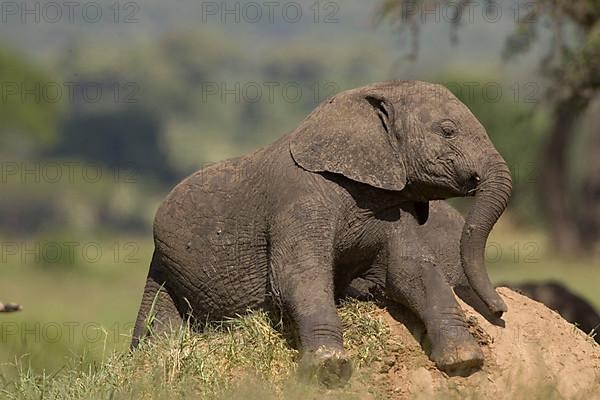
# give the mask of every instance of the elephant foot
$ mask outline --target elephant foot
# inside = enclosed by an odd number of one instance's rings
[[[480,368],[483,364],[484,358],[482,350],[467,331],[468,337],[457,338],[454,340],[440,340],[432,345],[432,350],[430,356],[431,360],[435,362],[438,368],[443,371],[452,376],[457,375],[465,376]]]
[[[341,387],[349,380],[352,374],[352,363],[343,350],[332,349],[322,346],[315,351],[307,352],[301,359],[299,365],[301,376],[307,378],[312,381],[314,378],[320,384],[329,388]]]

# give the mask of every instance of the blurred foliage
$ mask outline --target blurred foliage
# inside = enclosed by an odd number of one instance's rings
[[[30,64],[18,54],[0,47],[0,142],[4,147],[0,152],[6,151],[11,139],[20,138],[21,140],[26,139],[28,144],[32,141],[42,145],[53,143],[56,138],[62,99],[55,97],[52,88],[56,83],[48,73]],[[10,146],[10,150],[15,150],[17,146]],[[47,92],[43,89],[47,87]]]
[[[507,40],[503,54],[510,59],[531,50],[533,44],[540,39],[540,27],[550,27],[552,33],[551,42],[546,54],[540,60],[540,69],[553,80],[551,95],[557,99],[569,95],[573,91],[582,91],[581,96],[594,96],[593,90],[600,85],[600,4],[595,0],[580,0],[574,1],[558,0],[537,0],[522,6],[524,10],[519,15],[515,31]]]
[[[80,234],[96,232],[106,229],[133,232],[149,232],[156,206],[162,195],[155,185],[141,184],[142,178],[130,170],[116,169],[70,159],[69,163],[76,163],[72,169],[72,177],[61,160],[24,160],[19,164],[20,172],[14,175],[6,175],[2,185],[3,193],[0,197],[0,233],[17,238],[47,233],[57,234],[57,230],[76,238]],[[50,181],[45,178],[43,167],[52,163],[60,167],[60,179]],[[25,180],[21,173],[26,167],[34,171]]]
[[[167,34],[158,41],[141,41],[133,45],[130,52],[108,48],[99,53],[95,47],[80,46],[58,61],[56,69],[66,78],[77,75],[79,80],[90,82],[109,82],[133,83],[140,89],[135,98],[140,102],[134,106],[142,110],[137,114],[158,120],[163,131],[159,134],[168,153],[164,162],[181,176],[201,167],[204,162],[211,162],[243,153],[269,142],[290,130],[324,98],[336,92],[377,79],[374,66],[368,65],[379,58],[373,50],[348,44],[344,47],[333,49],[318,45],[308,49],[303,42],[292,42],[276,51],[258,55],[243,50],[240,44],[203,30]],[[123,104],[111,102],[103,105],[104,118],[112,118],[109,114],[122,112]],[[77,115],[87,112],[98,112],[98,104],[76,104]],[[68,128],[74,132],[86,130],[76,122]],[[73,145],[76,152],[81,147]],[[132,150],[137,144],[131,142]]]
[[[63,121],[60,141],[53,149],[52,156],[68,158],[81,158],[98,162],[113,169],[123,170],[125,180],[135,184],[143,176],[154,177],[164,182],[170,183],[176,180],[177,176],[170,167],[165,151],[162,134],[163,127],[160,118],[155,113],[135,107],[123,107],[112,111],[102,112],[72,112]]]
[[[532,22],[545,21],[551,30],[551,42],[546,54],[540,60],[540,71],[551,83],[546,95],[552,106],[551,124],[546,134],[547,138],[541,150],[542,170],[540,193],[545,200],[542,205],[549,223],[552,240],[559,251],[576,253],[582,251],[592,252],[600,250],[600,216],[597,212],[597,205],[600,201],[600,176],[597,172],[600,167],[597,155],[600,150],[600,135],[594,126],[587,135],[580,123],[598,95],[600,87],[600,2],[593,0],[561,1],[553,0],[537,0],[530,5],[531,11],[519,19],[516,30],[506,43],[505,56],[510,57],[529,51],[533,42],[539,41],[539,23]],[[577,170],[578,160],[588,158],[584,169]],[[577,155],[577,148],[582,141],[585,137],[585,151]]]

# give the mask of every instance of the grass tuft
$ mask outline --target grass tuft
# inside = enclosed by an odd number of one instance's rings
[[[214,399],[231,398],[259,399],[355,398],[350,387],[335,391],[325,391],[318,387],[306,385],[297,380],[295,374],[298,351],[290,346],[280,329],[275,328],[265,312],[255,312],[246,316],[207,326],[201,333],[185,328],[142,342],[136,351],[110,354],[101,362],[87,360],[86,352],[68,359],[64,367],[50,376],[45,373],[35,374],[24,359],[15,361],[12,366],[17,379],[10,381],[4,376],[0,376],[0,397],[12,399],[104,399],[147,398],[157,399],[190,398]],[[339,309],[345,330],[345,341],[358,369],[367,368],[371,362],[382,359],[390,330],[385,322],[376,316],[377,307],[371,303],[348,301]]]

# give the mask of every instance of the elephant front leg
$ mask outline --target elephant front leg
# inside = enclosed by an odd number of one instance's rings
[[[459,374],[481,366],[483,362],[483,354],[479,346],[468,329],[463,312],[446,280],[434,263],[432,256],[427,254],[402,254],[398,247],[391,251],[390,263],[386,284],[386,293],[389,298],[406,306],[419,316],[425,325],[431,346],[430,357],[440,369],[452,374]]]
[[[322,283],[308,282],[297,286],[290,298],[288,308],[298,330],[298,336],[300,343],[301,358],[299,364],[301,374],[307,377],[316,377],[319,382],[329,387],[341,385],[349,379],[352,373],[352,368],[350,360],[344,351],[342,326],[335,305],[333,294],[328,292]],[[318,293],[327,293],[327,299],[318,297]]]
[[[281,301],[286,313],[292,320],[297,332],[301,356],[299,364],[300,373],[305,377],[316,378],[320,383],[330,387],[341,385],[349,379],[352,373],[351,363],[344,350],[342,328],[335,304],[332,269],[328,261],[318,257],[306,257],[305,253],[302,257],[294,257],[283,265],[274,266],[275,276]]]

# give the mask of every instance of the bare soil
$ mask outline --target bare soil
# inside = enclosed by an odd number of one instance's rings
[[[477,371],[465,371],[464,376],[449,376],[438,370],[423,351],[428,348],[422,325],[408,312],[398,309],[382,309],[378,312],[391,328],[392,334],[401,345],[390,347],[385,358],[376,365],[377,374],[371,377],[373,383],[390,399],[420,398],[529,399],[573,399],[600,399],[600,347],[591,338],[544,305],[506,288],[498,288],[509,309],[500,322],[489,317],[494,323],[489,321],[471,306],[459,299],[464,310],[472,332],[481,345],[485,355],[484,367]],[[474,301],[468,301],[479,310],[481,306]]]

